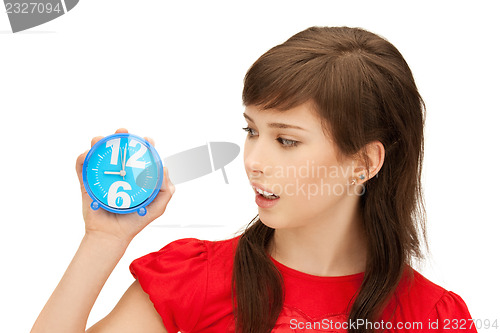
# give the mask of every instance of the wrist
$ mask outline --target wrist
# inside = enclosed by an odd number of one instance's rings
[[[98,249],[102,249],[104,251],[112,253],[119,254],[123,255],[131,241],[121,239],[115,236],[107,234],[102,232],[90,231],[86,231],[82,242],[88,243],[94,248]]]

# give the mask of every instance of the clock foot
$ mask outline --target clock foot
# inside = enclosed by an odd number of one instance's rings
[[[99,205],[98,202],[94,201],[93,201],[90,206],[91,206],[92,209],[95,210],[99,209]]]
[[[141,216],[147,215],[146,214],[146,209],[143,207],[142,207],[138,210],[138,214]]]

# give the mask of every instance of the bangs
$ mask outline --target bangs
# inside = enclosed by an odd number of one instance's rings
[[[254,105],[262,109],[269,109],[271,108],[284,111],[302,104],[310,100],[315,100],[325,82],[321,74],[325,72],[326,61],[325,57],[302,50],[285,46],[282,44],[271,49],[259,58],[251,67],[245,75],[242,98],[244,106]]]

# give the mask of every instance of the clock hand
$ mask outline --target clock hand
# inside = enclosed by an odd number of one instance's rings
[[[104,171],[104,174],[109,174],[116,175],[125,176],[126,174],[125,170],[120,170],[122,171]]]
[[[123,180],[125,176],[125,165],[126,157],[127,145],[126,143],[123,155],[122,166],[122,171],[121,169],[120,174],[121,176],[123,172]]]

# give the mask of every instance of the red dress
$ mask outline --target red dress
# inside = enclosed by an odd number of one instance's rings
[[[188,238],[173,241],[158,251],[148,254],[133,261],[130,266],[131,273],[139,282],[144,290],[149,296],[169,333],[182,332],[202,332],[209,333],[234,332],[234,320],[231,301],[231,281],[234,252],[239,236],[230,239],[219,241],[211,241]],[[349,303],[363,280],[364,272],[345,276],[333,277],[314,276],[287,267],[270,257],[283,275],[285,295],[283,308],[272,333],[297,332],[347,332]],[[405,276],[401,281],[395,294],[386,308],[380,321],[368,323],[375,328],[387,329],[386,332],[430,332],[434,333],[451,332],[477,332],[465,303],[460,296],[433,283],[409,266],[415,275],[412,285]]]

